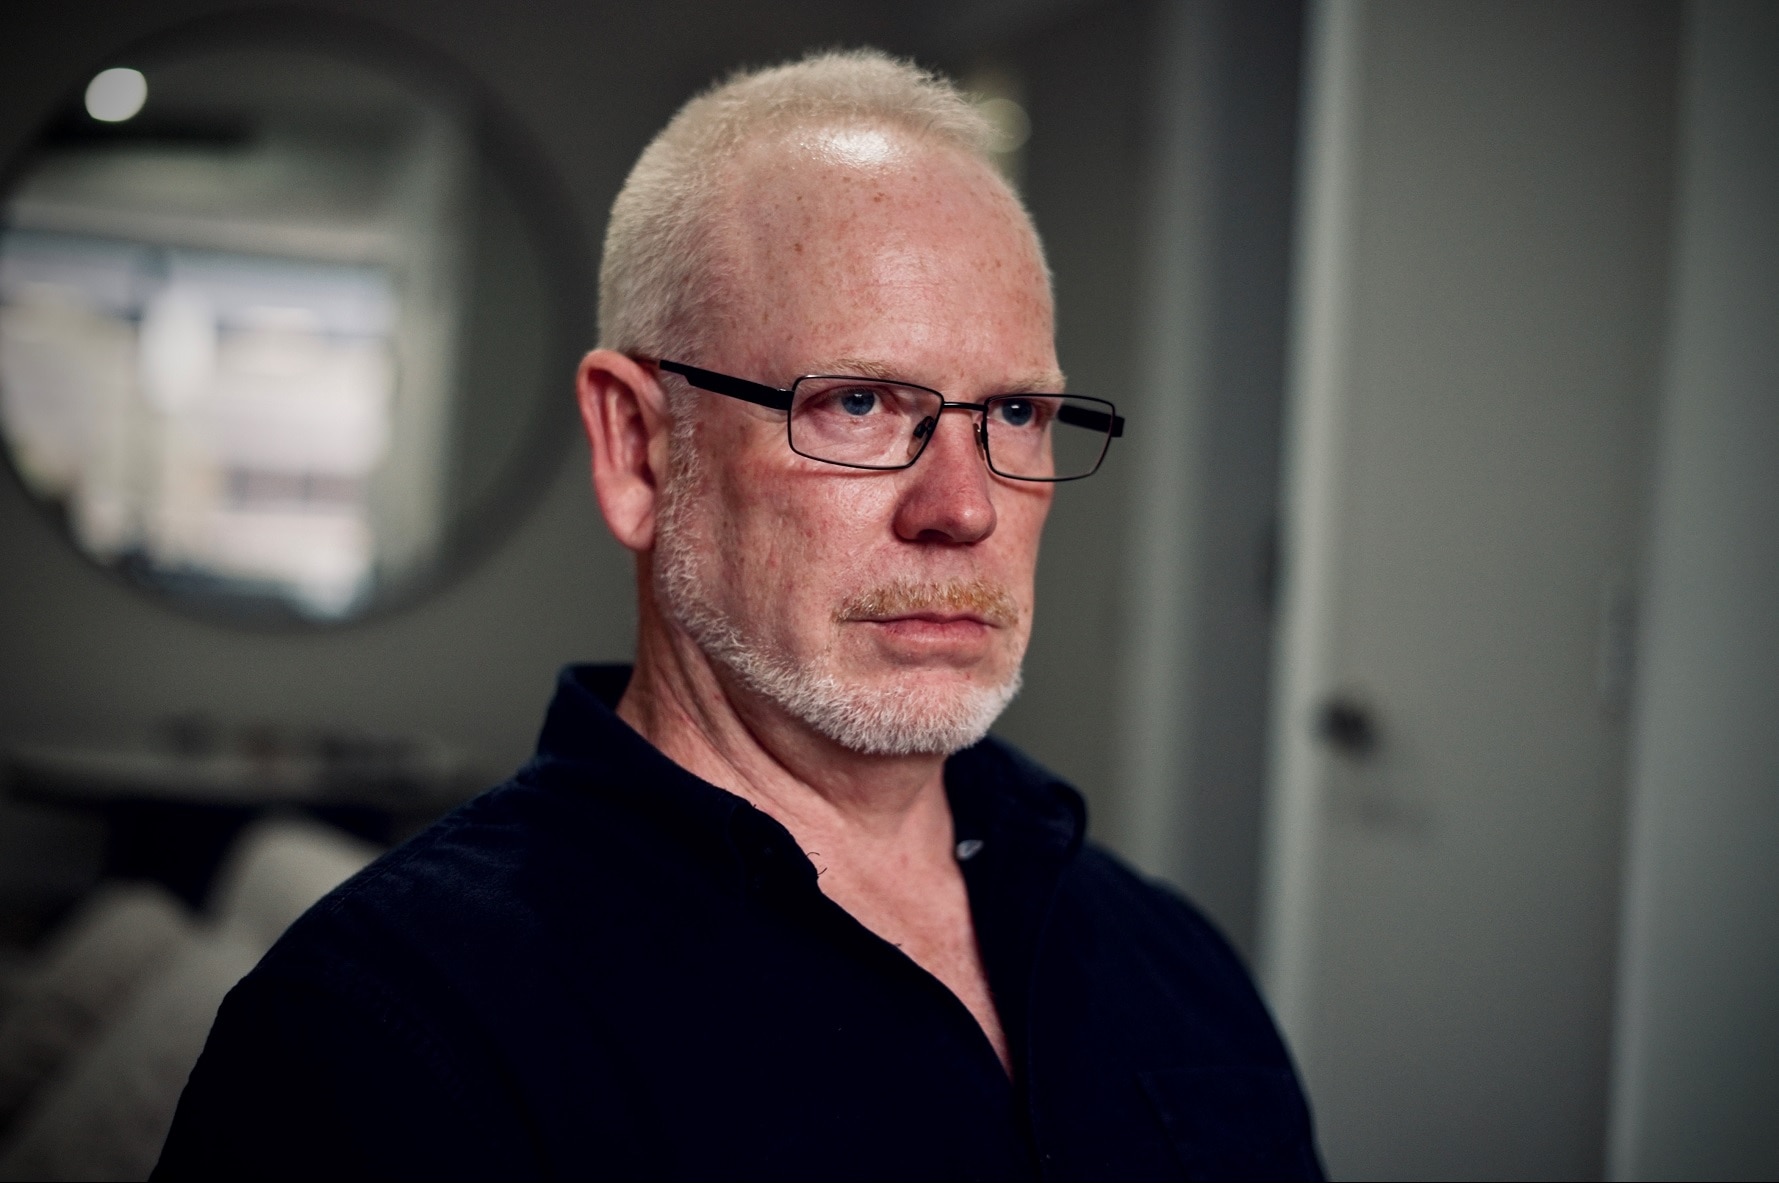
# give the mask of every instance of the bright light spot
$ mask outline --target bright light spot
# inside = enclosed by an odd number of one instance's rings
[[[134,117],[144,106],[147,94],[146,78],[139,70],[123,67],[113,67],[100,72],[90,82],[85,92],[85,107],[91,118],[104,122],[122,122]]]
[[[991,125],[995,135],[995,142],[992,147],[997,154],[1005,155],[1018,151],[1030,138],[1031,124],[1027,112],[1017,103],[1007,97],[989,97],[978,102],[978,109]]]
[[[818,137],[818,150],[840,162],[858,167],[868,167],[887,163],[899,155],[900,149],[896,139],[883,130],[866,127],[842,127],[823,130]]]

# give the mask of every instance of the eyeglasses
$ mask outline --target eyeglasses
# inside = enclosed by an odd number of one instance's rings
[[[692,387],[787,412],[787,439],[794,453],[816,461],[857,469],[890,471],[910,468],[927,448],[944,410],[961,409],[980,414],[975,433],[990,471],[1014,480],[1061,482],[1091,476],[1101,464],[1112,439],[1123,435],[1124,421],[1110,401],[1074,395],[1022,393],[993,396],[980,403],[949,401],[938,391],[908,383],[845,375],[805,375],[786,388],[774,387],[664,359],[643,359],[685,379]]]

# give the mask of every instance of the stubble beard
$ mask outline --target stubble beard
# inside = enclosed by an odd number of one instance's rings
[[[718,578],[711,566],[716,550],[698,512],[701,464],[685,415],[676,415],[670,443],[669,473],[657,519],[653,572],[655,595],[665,615],[687,633],[709,659],[727,669],[743,686],[841,747],[859,754],[875,756],[948,755],[979,742],[1021,689],[1023,646],[1010,672],[999,684],[984,686],[971,682],[935,690],[911,681],[846,679],[835,668],[831,648],[804,662],[773,647],[728,615],[709,593]],[[1008,611],[1006,594],[977,585],[894,585],[863,590],[848,600],[869,601],[925,594],[936,600],[994,601],[1003,617]]]

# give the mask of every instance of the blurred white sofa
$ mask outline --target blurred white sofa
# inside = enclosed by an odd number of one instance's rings
[[[23,977],[0,1029],[0,1180],[145,1180],[158,1157],[182,1090],[225,994],[308,907],[375,857],[378,850],[329,827],[304,820],[277,818],[258,823],[243,834],[219,871],[204,917],[193,917],[166,892],[147,885],[114,885],[95,895],[50,943],[38,965]]]

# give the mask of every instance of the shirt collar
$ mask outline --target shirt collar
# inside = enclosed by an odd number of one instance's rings
[[[814,870],[779,824],[741,798],[693,775],[669,759],[616,715],[615,709],[631,676],[631,665],[568,665],[560,673],[534,757],[524,773],[529,779],[576,783],[661,819],[674,828],[725,839],[724,843],[749,867],[814,878]],[[984,862],[1004,865],[1009,857],[1036,856],[1044,863],[1066,862],[1079,849],[1085,833],[1085,806],[1076,790],[1006,744],[990,737],[948,758],[944,776],[961,853],[970,862],[984,854],[993,855]]]

